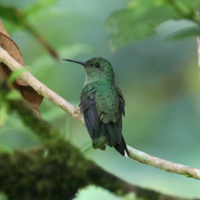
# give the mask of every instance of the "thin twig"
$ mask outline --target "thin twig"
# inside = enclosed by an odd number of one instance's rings
[[[177,174],[184,175],[188,177],[200,180],[200,170],[179,164],[170,162],[156,157],[152,156],[128,146],[128,150],[130,151],[130,158],[131,158],[145,164],[158,168],[167,172],[175,173]],[[33,88],[41,95],[54,104],[58,106],[62,109],[68,113],[75,119],[79,121],[83,124],[84,124],[83,117],[79,110],[79,109],[76,108],[71,104],[54,92],[47,87],[42,83],[35,78],[29,71],[25,71],[27,72],[23,72],[22,76],[20,78],[27,83]],[[12,71],[14,71],[23,67],[10,56],[4,49],[0,47],[0,62],[2,62],[8,66]]]
[[[180,164],[175,163],[162,159],[155,157],[143,152],[128,146],[128,149],[130,153],[130,157],[144,164],[146,164],[160,169],[164,171],[178,174],[183,175],[184,175],[189,178],[192,178],[200,180],[200,171],[199,169],[191,168],[191,167]]]

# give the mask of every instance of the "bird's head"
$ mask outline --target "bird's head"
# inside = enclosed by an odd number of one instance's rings
[[[114,74],[112,66],[110,62],[105,59],[104,59],[100,57],[95,57],[85,62],[83,62],[75,60],[67,59],[63,59],[63,60],[80,64],[83,65],[87,75],[87,79],[90,81],[114,81]]]

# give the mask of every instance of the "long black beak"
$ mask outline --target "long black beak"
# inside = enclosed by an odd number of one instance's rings
[[[78,60],[67,59],[63,59],[63,60],[76,63],[83,65],[83,66],[86,65],[86,62],[76,61]]]

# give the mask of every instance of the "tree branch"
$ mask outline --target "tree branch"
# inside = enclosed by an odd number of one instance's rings
[[[188,177],[200,180],[200,170],[179,164],[170,162],[153,156],[147,154],[143,152],[128,146],[128,150],[130,151],[130,158],[131,158],[145,164],[158,168],[167,172],[175,173],[177,174],[184,175]],[[62,109],[68,113],[75,119],[84,124],[83,117],[78,108],[76,108],[71,104],[54,92],[47,87],[42,83],[35,78],[29,71],[25,71],[27,72],[23,72],[22,76],[20,78],[27,83],[33,88],[41,95],[54,104]],[[2,62],[8,66],[12,71],[14,71],[23,67],[10,56],[4,49],[0,47],[0,62]]]

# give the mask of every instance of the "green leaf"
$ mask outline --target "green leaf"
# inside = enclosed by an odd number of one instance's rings
[[[182,39],[193,37],[200,37],[200,30],[196,25],[195,27],[187,28],[183,29],[171,34],[164,38],[165,41],[172,41]]]
[[[182,8],[184,6],[179,6],[178,1],[172,1],[154,0],[148,1],[150,0],[132,0],[129,4],[125,9],[114,12],[110,15],[106,22],[107,27],[111,28],[112,33],[111,38],[111,44],[117,46],[121,46],[126,45],[133,42],[144,39],[151,36],[156,33],[155,28],[159,25],[167,20],[172,19],[178,20],[179,19],[189,19],[193,20],[194,11],[187,7],[187,10]],[[191,6],[192,8],[192,3]]]
[[[20,12],[20,11],[13,7],[7,7],[0,5],[0,17],[4,18],[4,19],[12,21],[13,23],[20,24],[20,20],[21,21],[23,17]]]
[[[50,8],[59,1],[57,0],[39,0],[29,7],[23,10],[23,13],[25,16],[34,18],[34,20],[42,20],[46,19],[51,15],[52,11]]]
[[[183,5],[186,7],[191,7],[192,9],[196,9],[200,8],[200,1],[198,0],[188,0],[190,1],[186,0],[176,0],[179,5],[180,3],[183,7]]]
[[[7,108],[8,108],[6,103],[1,103],[0,106],[0,126],[4,125],[6,120],[7,112]]]
[[[22,99],[22,97],[21,93],[17,90],[12,90],[6,95],[6,99],[9,100],[15,100]]]
[[[10,86],[16,79],[21,77],[24,72],[28,70],[24,67],[22,68],[18,69],[12,72],[11,73],[7,82]]]

